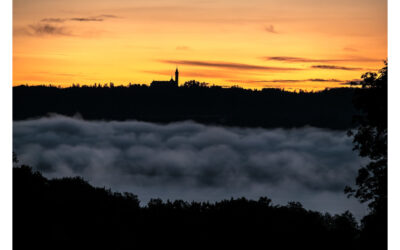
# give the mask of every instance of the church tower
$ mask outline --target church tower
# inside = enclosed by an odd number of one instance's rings
[[[177,87],[179,82],[179,80],[178,82],[179,78],[179,75],[178,68],[176,68],[175,75],[175,83]]]

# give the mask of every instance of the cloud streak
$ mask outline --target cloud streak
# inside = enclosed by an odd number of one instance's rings
[[[185,77],[197,77],[212,78],[216,78],[225,79],[232,76],[232,73],[228,72],[216,71],[218,70],[212,71],[208,71],[210,70],[203,71],[199,70],[197,71],[185,70],[180,73],[180,76]],[[141,71],[141,72],[150,74],[154,74],[166,76],[171,76],[171,71],[169,70],[164,70],[162,71]]]
[[[58,18],[45,18],[40,21],[42,22],[52,23],[51,22],[57,23],[61,23],[66,21],[68,19]]]
[[[29,24],[28,29],[25,30],[28,35],[35,36],[44,36],[48,35],[55,36],[71,36],[72,34],[64,27],[54,25],[50,24],[36,24],[34,25],[30,25]]]
[[[277,203],[285,204],[291,200],[301,201],[308,208],[323,211],[338,212],[349,209],[361,216],[365,208],[356,201],[347,199],[343,193],[344,186],[353,183],[359,166],[364,162],[352,151],[352,143],[344,131],[331,131],[314,128],[307,128],[287,130],[279,129],[228,128],[203,125],[191,122],[182,122],[165,125],[134,121],[117,122],[87,121],[59,116],[14,122],[13,127],[13,150],[18,153],[21,162],[31,165],[44,173],[48,177],[56,177],[80,175],[89,180],[93,185],[110,187],[115,190],[132,192],[138,194],[140,199],[145,202],[152,197],[160,197],[164,199],[207,200],[213,201],[225,198],[245,196],[249,198],[257,198],[261,196],[269,196]]]
[[[118,16],[105,14],[106,15],[100,15],[92,17],[85,17],[63,18],[44,18],[38,23],[19,28],[14,30],[14,34],[20,35],[37,36],[75,36],[78,34],[73,33],[66,27],[65,22],[101,22],[107,19],[112,18],[118,18]],[[90,34],[89,32],[85,35]]]
[[[90,17],[83,17],[65,18],[45,18],[41,20],[41,22],[52,23],[62,23],[68,21],[88,22],[100,22],[105,20],[106,19],[114,18],[118,18],[118,16],[106,14],[102,15],[101,15]]]
[[[245,81],[243,82],[256,83],[294,83],[313,82],[339,82],[337,83],[344,82],[344,81],[336,79],[325,79],[317,78],[314,78],[310,79],[282,79],[264,80],[251,80]],[[228,80],[231,82],[238,82],[238,80]]]
[[[98,18],[70,18],[72,19],[68,19],[72,21],[87,22],[93,22],[91,21],[99,22],[104,21],[104,19]]]
[[[277,67],[273,67],[256,65],[246,64],[227,62],[205,61],[185,60],[160,60],[160,62],[177,65],[185,65],[201,67],[205,67],[222,68],[240,70],[247,70],[268,71],[288,71],[301,70],[303,69],[297,68]]]
[[[352,71],[365,70],[362,68],[346,67],[342,66],[328,65],[314,65],[312,66],[311,67],[311,68],[316,69],[320,69],[337,70],[341,70]]]
[[[316,59],[312,58],[296,57],[281,56],[278,56],[274,57],[264,57],[262,58],[268,61],[279,61],[293,63],[326,63],[347,62],[376,62],[381,61],[381,60],[370,58],[358,57],[343,59]]]

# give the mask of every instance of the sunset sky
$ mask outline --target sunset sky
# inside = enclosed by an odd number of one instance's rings
[[[178,65],[180,73],[180,84],[192,79],[222,86],[239,85],[246,88],[280,87],[290,90],[297,89],[307,90],[341,86],[348,81],[359,79],[362,73],[379,69],[387,57],[387,0],[215,0],[32,0],[14,0],[13,17],[13,85],[28,84],[50,84],[68,86],[73,83],[88,84],[113,82],[117,85],[132,83],[150,84],[151,80],[169,80]]]

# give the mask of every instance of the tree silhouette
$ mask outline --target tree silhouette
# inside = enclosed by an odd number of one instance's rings
[[[207,248],[211,246],[219,246],[224,249],[240,246],[246,249],[252,249],[264,244],[266,249],[302,249],[319,250],[356,249],[359,230],[353,216],[349,212],[339,215],[322,214],[318,212],[307,210],[298,202],[290,202],[287,206],[273,205],[269,198],[263,196],[257,201],[243,198],[224,200],[215,203],[203,202],[188,202],[180,200],[164,202],[160,199],[151,199],[146,206],[139,206],[138,196],[128,193],[119,193],[103,188],[94,187],[80,177],[72,177],[57,179],[48,179],[28,166],[13,167],[13,249],[131,249],[148,247],[177,248],[187,248],[194,245],[198,248]]]
[[[208,87],[209,85],[209,83],[196,81],[194,80],[189,80],[191,81],[186,81],[183,86],[184,87],[189,88],[193,88]]]
[[[384,66],[378,74],[369,72],[362,75],[362,81],[354,84],[361,86],[361,89],[356,91],[354,97],[354,106],[362,112],[355,118],[358,124],[359,124],[355,132],[349,131],[349,135],[353,136],[354,150],[358,151],[360,157],[367,157],[371,160],[368,164],[360,169],[356,181],[357,189],[346,187],[345,192],[351,196],[353,195],[362,202],[367,202],[372,212],[363,219],[363,237],[365,240],[365,248],[371,248],[378,247],[382,249],[387,243],[387,143],[387,77],[388,73],[387,60]]]

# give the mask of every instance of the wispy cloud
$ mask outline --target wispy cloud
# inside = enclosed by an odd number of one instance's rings
[[[59,23],[64,22],[67,20],[63,18],[45,18],[40,21],[42,22],[52,22]]]
[[[317,78],[314,78],[310,79],[282,79],[264,80],[248,80],[244,82],[255,83],[294,83],[313,82],[336,82],[341,83],[339,82],[344,82],[343,80],[333,79],[325,79]],[[231,82],[238,82],[238,80],[228,80]]]
[[[360,84],[362,80],[360,79],[353,79],[353,80],[342,82],[344,83],[340,83],[340,85],[344,85],[349,86],[359,85]]]
[[[293,62],[322,62],[322,61],[326,62],[328,60],[318,60],[306,58],[296,57],[279,56],[277,57],[264,57],[264,59],[272,61],[276,61]],[[329,61],[331,61],[330,59]]]
[[[101,22],[107,19],[112,18],[119,18],[118,16],[106,14],[90,17],[84,17],[62,18],[44,18],[40,20],[40,22],[23,27],[18,28],[14,29],[14,34],[18,35],[39,36],[76,36],[71,31],[71,30],[66,27],[65,22]],[[85,34],[86,36],[91,35],[87,31]]]
[[[348,62],[374,62],[381,61],[380,59],[376,59],[363,57],[357,57],[342,59],[319,59],[311,58],[297,57],[281,56],[278,56],[274,57],[264,57],[262,58],[268,61],[279,61],[293,63],[321,63]]]
[[[229,62],[203,61],[181,60],[160,60],[160,62],[177,65],[186,65],[204,67],[225,68],[231,69],[246,70],[272,71],[284,71],[301,70],[303,69],[297,68],[275,67],[264,66],[247,64],[235,63]]]
[[[321,69],[338,70],[345,70],[350,71],[361,70],[365,70],[362,68],[346,67],[341,66],[329,65],[314,65],[310,67],[316,69]]]
[[[193,71],[189,70],[185,70],[181,72],[180,71],[180,76],[185,77],[192,77],[211,78],[216,78],[225,79],[229,77],[232,77],[232,73],[228,72],[222,72],[219,70],[211,70],[213,71],[205,70],[206,71],[200,70]],[[150,74],[167,76],[171,76],[174,72],[170,70],[165,70],[161,71],[141,71],[141,72]]]
[[[313,79],[308,79],[305,81],[318,82],[342,82],[341,80],[335,79],[324,79],[317,78]]]
[[[364,57],[356,57],[341,59],[319,59],[311,58],[299,57],[281,56],[277,56],[275,57],[264,57],[262,58],[268,61],[278,61],[292,63],[330,63],[353,62],[377,62],[382,60]],[[328,65],[322,64],[320,65],[312,65],[311,68],[315,69],[319,69],[342,70],[349,70],[347,71],[356,70],[365,70],[364,68],[354,67],[341,66],[333,65]]]
[[[101,15],[89,17],[82,17],[64,18],[45,18],[40,21],[50,23],[54,22],[56,23],[60,23],[68,21],[88,22],[99,22],[103,21],[107,19],[114,18],[118,18],[118,16],[106,14]]]
[[[96,17],[101,18],[120,18],[122,17],[114,15],[108,14],[103,14]]]
[[[268,25],[270,26],[265,27],[265,31],[266,31],[270,33],[278,34],[278,32],[274,29],[276,28],[272,25]]]
[[[48,35],[55,36],[70,36],[72,35],[70,31],[68,31],[65,27],[52,25],[53,24],[37,24],[33,25],[29,25],[27,29],[25,30],[27,35],[38,36],[44,36]]]
[[[97,22],[104,21],[104,19],[100,18],[71,18],[68,20],[73,21],[86,22],[90,22],[92,21]]]

